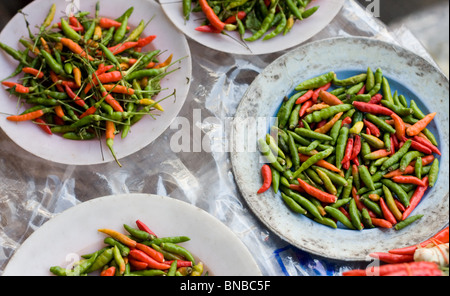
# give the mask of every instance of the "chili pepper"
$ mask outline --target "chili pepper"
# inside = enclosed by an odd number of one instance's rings
[[[381,135],[380,131],[376,125],[369,121],[365,119],[363,119],[363,121],[365,125],[370,131],[372,136],[379,137]]]
[[[412,141],[411,140],[407,140],[399,150],[387,160],[382,164],[381,169],[384,170],[396,163],[400,161],[400,160],[408,151],[411,146]]]
[[[93,262],[85,272],[88,273],[98,270],[105,266],[114,258],[113,249],[114,248],[110,247],[101,252],[100,252]]]
[[[116,271],[116,268],[113,266],[111,266],[106,269],[101,271],[100,276],[114,276]]]
[[[380,205],[383,215],[383,217],[393,225],[397,223],[397,221],[395,217],[387,205],[384,199],[380,197],[379,201]]]
[[[5,44],[1,42],[0,43],[0,48],[2,49],[13,58],[23,64],[27,66],[29,66],[30,65],[26,59],[26,56],[20,52]]]
[[[104,243],[109,245],[113,247],[115,247],[115,246],[119,249],[122,256],[125,257],[129,254],[130,248],[129,248],[123,244],[111,237],[107,237],[104,239]]]
[[[371,221],[373,225],[378,227],[385,228],[392,228],[393,226],[390,222],[384,219],[380,218],[371,217]]]
[[[322,90],[319,92],[319,96],[321,100],[329,105],[337,105],[342,104],[344,103],[340,100],[334,95],[326,91]]]
[[[308,184],[304,181],[299,178],[296,180],[298,181],[300,186],[305,190],[305,192],[323,202],[329,203],[333,203],[337,201],[337,197],[331,194],[322,191]]]
[[[344,126],[345,127],[341,127],[338,138],[337,139],[335,151],[336,159],[336,166],[339,170],[342,166],[342,159],[343,161],[346,146],[348,137],[348,133],[349,129],[348,128]]]
[[[281,191],[281,196],[283,200],[290,209],[295,212],[298,213],[305,215],[307,214],[307,211],[300,206],[296,201],[282,192]]]
[[[121,275],[125,272],[125,262],[122,256],[118,247],[114,245],[113,250],[114,259],[117,264],[119,268],[119,270],[118,270]]]
[[[350,229],[355,229],[355,228],[349,218],[340,211],[337,209],[330,206],[327,206],[324,208],[327,213],[340,222],[346,227]]]
[[[432,164],[429,172],[428,177],[429,186],[432,187],[435,185],[438,176],[439,168],[439,160],[436,158],[435,158]]]
[[[413,270],[422,270],[435,269],[437,268],[437,264],[433,262],[420,261],[418,262],[394,263],[367,267],[366,269],[356,269],[342,272],[342,276],[364,276],[368,275],[381,276],[385,276],[400,271],[406,271],[406,275]]]
[[[418,185],[415,190],[413,194],[410,199],[410,204],[405,210],[402,215],[402,216],[401,220],[405,220],[416,207],[422,198],[428,186],[428,178],[427,176],[422,179],[422,181],[424,184],[424,186]]]
[[[44,73],[42,71],[29,67],[25,67],[21,70],[25,73],[30,74],[40,79],[44,77]]]
[[[318,175],[320,178],[321,179],[326,191],[331,194],[333,195],[337,195],[337,190],[335,186],[329,176],[323,171],[319,169],[316,169],[316,171]]]
[[[299,168],[300,164],[299,156],[298,154],[296,145],[293,137],[291,133],[288,133],[288,146],[291,158],[292,163],[295,170],[296,170]]]
[[[211,33],[218,34],[223,32],[211,25],[202,25],[197,27],[196,26],[195,30],[200,32],[207,33]]]
[[[180,255],[187,259],[187,260],[192,262],[193,265],[195,265],[195,260],[191,253],[186,249],[180,246],[173,243],[167,242],[165,242],[161,244],[161,247],[165,250],[172,253]]]
[[[79,55],[92,61],[95,59],[89,55],[84,51],[80,45],[69,38],[61,38],[60,41],[61,43],[74,53],[78,54]]]
[[[315,132],[325,134],[332,129],[335,124],[340,118],[343,114],[343,112],[340,112],[333,116],[334,117],[330,120],[324,125],[319,128],[317,128],[314,130]],[[331,140],[332,142],[335,138],[331,135],[331,131],[330,133],[330,137],[333,139]]]
[[[226,30],[231,31],[236,29],[236,26],[232,24],[226,24],[220,20],[218,16],[217,16],[212,8],[211,8],[206,0],[199,0],[199,4],[202,10],[210,23],[216,28],[221,31]]]
[[[354,101],[352,104],[354,107],[363,112],[376,115],[386,115],[390,116],[393,112],[393,111],[385,107],[377,105],[376,104],[357,101]]]
[[[79,42],[81,39],[82,38],[80,34],[77,33],[77,31],[75,31],[73,27],[71,27],[69,23],[63,18],[61,18],[61,28],[64,34],[67,38],[71,39],[76,42]]]
[[[260,29],[256,31],[253,35],[247,38],[245,38],[245,41],[254,41],[261,38],[267,31],[269,28],[275,16],[276,9],[278,2],[278,0],[272,0],[271,3],[268,14],[265,16],[263,21],[261,24]]]
[[[21,84],[13,82],[3,81],[2,80],[2,84],[5,86],[15,90],[17,93],[26,94],[30,93],[30,88],[28,87],[26,87]]]
[[[112,27],[116,28],[116,29],[120,27],[121,26],[121,22],[107,18],[100,18],[99,22],[99,26],[104,29],[109,29]],[[131,28],[127,27],[125,28],[128,30]]]
[[[136,224],[139,229],[148,233],[154,237],[156,238],[157,236],[145,223],[140,220],[136,220]]]
[[[412,184],[420,186],[425,186],[421,179],[418,178],[414,176],[395,176],[391,178],[393,179],[392,180],[397,183],[403,183]]]
[[[38,110],[29,113],[18,115],[7,116],[7,120],[19,122],[21,121],[25,121],[34,120],[40,117],[49,112],[53,112],[53,108],[46,108]]]
[[[293,173],[292,178],[293,179],[294,179],[302,172],[311,166],[315,164],[319,161],[324,159],[330,155],[333,151],[333,149],[331,148],[325,150],[315,154],[307,159],[308,160],[303,161],[302,165]]]
[[[122,166],[118,160],[115,152],[113,146],[115,136],[115,132],[116,130],[114,122],[110,121],[106,121],[105,123],[106,133],[105,132],[106,140],[106,144],[115,160],[116,160],[116,162],[120,167]]]
[[[340,86],[348,86],[357,84],[366,80],[367,76],[367,74],[366,73],[362,73],[342,80],[337,79],[337,77],[334,77],[333,82],[333,84]]]
[[[163,68],[169,66],[172,60],[173,56],[173,54],[171,54],[165,61],[161,63],[156,65],[152,68],[157,69]]]
[[[32,121],[37,124],[44,132],[50,135],[54,134],[53,133],[49,125],[41,118],[37,118]]]
[[[406,134],[409,136],[414,136],[420,133],[433,119],[437,113],[435,112],[428,114],[417,122],[407,128],[406,129]]]
[[[435,244],[435,242],[440,243],[448,243],[449,241],[449,226],[447,226],[431,237],[431,238],[424,241],[419,244],[405,247],[396,249],[393,249],[389,250],[389,253],[396,254],[414,255],[415,250],[418,248],[424,247],[430,244]]]
[[[106,234],[117,240],[122,243],[129,247],[134,248],[135,248],[137,243],[135,240],[131,239],[125,235],[121,233],[111,229],[107,229],[101,228],[103,229],[98,229],[98,231]]]
[[[389,179],[382,179],[381,182],[385,185],[392,191],[394,192],[401,203],[406,207],[408,207],[410,203],[409,200],[409,198],[407,194],[400,186]]]
[[[299,117],[303,117],[307,110],[309,108],[314,104],[312,100],[309,100],[305,102],[301,107],[299,111]]]
[[[304,81],[296,86],[295,89],[296,91],[305,90],[316,89],[323,86],[332,81],[335,75],[335,73],[331,71],[330,72],[311,78]]]
[[[403,220],[402,215],[402,214],[396,205],[392,194],[388,187],[387,188],[384,184],[382,187],[384,195],[385,200],[385,204],[397,221],[399,221]],[[389,219],[389,222],[390,220],[392,224],[396,224],[393,220]]]
[[[341,171],[341,170],[337,168],[337,167],[323,159],[319,159],[321,160],[317,160],[314,164],[321,167],[328,169],[328,170],[340,173]],[[301,162],[306,162],[310,157],[311,156],[304,155],[300,153],[299,152],[299,157]]]
[[[287,25],[288,21],[286,17],[286,16],[282,10],[280,10],[279,15],[281,15],[281,19],[280,20],[273,31],[264,36],[263,40],[268,40],[273,38],[278,35],[283,31],[284,31]]]
[[[86,102],[82,99],[67,85],[65,85],[65,90],[69,97],[78,105],[82,107],[86,107]]]
[[[272,183],[272,173],[269,165],[265,164],[264,164],[261,169],[261,173],[264,181],[262,186],[261,187],[257,192],[259,194],[264,192],[268,190],[270,187]]]
[[[44,58],[47,64],[55,73],[59,75],[63,75],[64,74],[64,70],[62,66],[53,58],[51,54],[50,54],[44,50],[43,51],[42,49],[41,54]]]
[[[347,144],[345,150],[344,156],[341,162],[341,164],[343,164],[350,161],[352,154],[353,148],[353,144],[354,140],[351,136],[349,139],[348,137]]]
[[[331,140],[333,139],[329,136],[325,134],[324,134],[309,130],[305,128],[297,128],[296,127],[295,132],[301,136],[313,139],[317,139],[322,141],[326,141]]]
[[[381,149],[385,147],[385,143],[380,139],[372,135],[364,134],[366,133],[361,133],[361,137],[372,147],[376,149]]]
[[[429,141],[428,138],[418,137],[420,136],[414,136],[413,139],[414,141],[419,143],[422,144],[428,148],[433,152],[439,155],[441,155],[441,154],[440,150]]]
[[[144,244],[138,243],[136,245],[136,249],[138,249],[142,251],[152,258],[158,262],[163,263],[164,261],[164,255],[160,252],[159,252],[148,246]]]
[[[347,111],[352,108],[352,105],[348,104],[338,104],[340,105],[331,106],[329,107],[309,114],[304,118],[306,122],[310,123],[313,122],[319,122],[325,119],[327,119],[333,116],[338,113]]]
[[[313,90],[309,90],[307,91],[303,94],[304,95],[299,96],[295,102],[295,104],[301,104],[307,101],[312,98],[312,97],[314,93],[314,91]]]
[[[129,255],[130,257],[142,262],[146,263],[148,268],[156,269],[165,270],[170,268],[170,265],[158,262],[152,258],[144,252],[138,249],[131,249]]]
[[[417,214],[419,215],[410,216],[396,224],[394,227],[396,230],[400,230],[409,225],[413,223],[414,221],[418,220],[423,217],[423,214]]]

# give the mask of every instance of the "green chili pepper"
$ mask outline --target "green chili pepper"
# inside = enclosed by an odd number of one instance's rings
[[[130,41],[134,41],[138,39],[142,33],[145,28],[145,23],[142,19],[139,24],[128,36],[125,40],[125,42]]]
[[[254,41],[260,39],[267,31],[275,16],[275,13],[278,2],[278,0],[276,1],[272,1],[272,3],[270,7],[269,12],[265,17],[263,21],[259,30],[255,32],[252,36],[244,39],[249,42]]]
[[[114,256],[113,251],[113,247],[107,249],[97,256],[95,260],[91,266],[86,270],[86,273],[90,273],[92,272],[100,269],[110,262],[113,258]]]
[[[406,207],[408,207],[410,203],[409,204],[409,199],[408,195],[398,184],[394,182],[389,179],[381,179],[381,182],[393,192],[397,197],[402,204]]]
[[[295,87],[295,91],[314,89],[318,88],[325,85],[331,81],[332,81],[335,76],[335,72],[329,72],[318,76],[304,81]]]
[[[407,226],[411,224],[415,221],[418,220],[423,217],[423,214],[419,214],[417,215],[411,216],[397,223],[394,227],[396,230],[400,230]]]
[[[49,11],[40,28],[40,33],[42,33],[45,29],[46,28],[51,25],[52,22],[54,18],[56,11],[56,5],[54,4],[52,4]]]
[[[275,193],[277,193],[279,189],[280,180],[281,176],[279,171],[273,168],[273,166],[270,166],[272,175],[272,187]]]
[[[82,37],[76,31],[70,27],[69,23],[63,18],[61,18],[61,28],[64,34],[67,38],[71,39],[76,42],[78,42],[80,41]]]
[[[358,208],[357,208],[355,199],[351,198],[350,202],[349,203],[349,213],[351,222],[354,227],[359,230],[362,230],[363,228],[361,224],[360,214]]]
[[[410,162],[419,157],[423,156],[423,153],[422,153],[418,151],[409,151],[403,155],[400,161],[400,170],[403,171],[407,168],[406,167],[410,164]]]
[[[381,100],[382,105],[383,105],[393,111],[400,116],[406,116],[414,113],[413,109],[412,108],[408,108],[398,105],[396,105],[392,102],[386,101],[388,100],[382,99],[384,100]]]
[[[145,231],[143,231],[139,229],[134,228],[126,224],[123,224],[124,228],[134,237],[141,240],[152,240],[154,237],[155,236]]]
[[[360,201],[364,203],[364,205],[378,216],[381,217],[383,216],[381,208],[378,204],[378,203],[375,202],[366,197],[362,197],[361,196]]]
[[[343,190],[340,196],[340,198],[345,199],[350,197],[351,192],[353,185],[353,178],[354,177],[350,176],[346,179],[347,181],[347,185],[343,187]],[[350,170],[347,171],[351,172]]]
[[[120,251],[122,256],[127,256],[129,253],[130,249],[126,246],[118,241],[111,237],[107,237],[104,239],[104,243],[114,247],[115,246],[117,246],[118,247]]]
[[[330,206],[325,206],[325,208],[324,208],[327,213],[338,221],[340,222],[346,227],[350,229],[355,229],[355,228],[350,220],[339,210]]]
[[[367,73],[366,81],[365,86],[366,84],[366,91],[369,92],[375,85],[375,76],[373,72],[369,66],[367,69]]]
[[[382,82],[382,86],[383,98],[389,102],[393,103],[392,93],[390,87],[389,83],[386,77],[383,77]]]
[[[439,168],[439,160],[436,158],[435,158],[431,166],[428,176],[428,182],[430,187],[433,187],[435,184],[438,176]]]
[[[328,175],[328,176],[332,181],[334,183],[337,185],[342,186],[347,186],[348,184],[348,180],[338,174],[331,171],[325,168],[317,166],[313,166],[313,169],[322,171],[326,174]]]
[[[308,199],[288,188],[286,188],[282,187],[281,190],[287,195],[297,202],[300,206],[307,210],[310,214],[320,221],[324,218],[323,217],[320,213],[317,207]]]
[[[126,76],[125,74],[124,80],[129,81],[131,81],[135,79],[139,79],[138,80],[145,77],[154,77],[165,72],[165,67],[162,68],[158,69],[148,69],[136,71],[129,73]]]
[[[128,21],[128,17],[126,15],[121,22],[121,25],[116,30],[113,37],[113,41],[116,43],[119,43],[124,37],[126,33]]]
[[[319,6],[315,6],[313,7],[308,9],[302,12],[302,14],[301,14],[303,19],[305,19],[311,16],[312,15],[318,10]]]
[[[322,220],[320,220],[316,218],[314,218],[314,222],[315,221],[324,225],[329,226],[335,229],[337,228],[337,224],[332,219],[325,217],[323,217]]]
[[[385,143],[380,139],[379,138],[372,135],[364,134],[366,133],[360,133],[361,136],[365,141],[367,143],[371,146],[377,149],[380,149],[385,147]]]
[[[296,128],[295,131],[295,133],[305,137],[319,140],[324,141],[329,141],[333,140],[333,138],[325,134],[320,133],[304,128]]]
[[[102,35],[102,39],[101,43],[105,45],[109,44],[109,43],[113,37],[115,29],[115,27],[111,27],[103,34]]]
[[[317,171],[313,170],[311,167],[309,169],[308,167],[305,171],[306,174],[311,180],[320,185],[323,185],[323,181],[322,180],[316,172]]]
[[[13,58],[23,64],[28,65],[29,65],[24,55],[20,52],[5,44],[0,42],[0,48],[2,49]]]
[[[366,207],[361,210],[362,220],[363,224],[367,227],[369,228],[373,228],[375,226],[373,226],[371,218],[369,213]]]
[[[65,73],[62,65],[57,62],[52,56],[52,55],[45,51],[46,50],[41,50],[41,54],[44,58],[47,64],[56,74],[60,75],[64,75]]]
[[[415,167],[414,165],[415,176],[420,179],[422,178],[422,166],[423,166],[422,162],[422,158],[423,157],[419,156],[416,158]]]
[[[300,206],[296,201],[282,192],[281,191],[281,196],[283,200],[290,209],[295,212],[298,213],[305,215],[308,212]]]
[[[318,161],[323,159],[329,156],[333,151],[333,149],[331,148],[320,152],[308,158],[308,160],[304,161],[300,167],[293,173],[293,179],[294,179],[302,172],[308,168],[313,165]]]
[[[86,131],[83,131],[79,132],[68,132],[63,134],[63,138],[71,140],[79,140],[81,141],[86,140],[90,140],[96,138],[96,136],[94,133],[90,133]]]
[[[142,270],[132,271],[128,274],[131,276],[159,276],[166,275],[166,272],[162,270],[154,269],[145,269],[147,270]]]
[[[344,155],[349,133],[349,129],[347,127],[343,126],[340,130],[338,138],[337,137],[335,156],[336,154],[336,167],[340,169],[342,166],[342,162]]]
[[[291,133],[289,133],[288,144],[289,149],[290,151],[290,155],[293,166],[295,170],[299,169],[300,163],[300,161],[296,145],[295,144],[294,138],[293,138]]]
[[[171,264],[169,270],[168,270],[166,275],[169,276],[175,276],[177,268],[177,260],[174,260]]]
[[[366,113],[365,116],[366,118],[384,131],[387,132],[391,133],[395,133],[395,129],[390,125],[384,121],[384,120],[377,116],[369,113]]]
[[[358,168],[359,175],[361,180],[363,181],[367,188],[368,188],[371,190],[375,190],[374,184],[369,171],[368,172],[368,168],[364,165],[360,165]]]
[[[258,142],[260,151],[269,163],[277,170],[282,173],[284,170],[284,168],[278,163],[276,158],[273,154],[269,146],[264,139],[260,139]]]
[[[331,144],[333,145],[335,144],[339,134],[342,124],[342,120],[338,120],[333,126],[330,131],[329,134],[330,137],[332,137]]]
[[[94,33],[96,25],[96,22],[94,21],[92,21],[89,26],[84,35],[84,41],[85,43],[89,41],[92,37]]]
[[[175,244],[173,243],[165,242],[161,244],[161,247],[165,250],[182,256],[186,258],[186,260],[191,261],[195,266],[195,260],[191,253],[186,249],[181,246]]]
[[[298,104],[297,106],[296,104],[292,111],[290,116],[288,122],[289,129],[293,129],[298,125],[299,121],[299,113],[301,106],[301,104]]]
[[[335,203],[330,204],[329,206],[336,208],[340,208],[340,207],[344,206],[349,203],[352,198],[350,197],[346,198],[342,198],[338,199]]]
[[[337,195],[337,190],[333,183],[329,177],[326,173],[322,171],[317,169],[317,173],[323,182],[323,184],[327,192],[333,194],[333,195]]]
[[[319,122],[325,119],[327,119],[333,116],[338,113],[347,111],[353,108],[354,107],[350,104],[338,104],[340,105],[336,105],[332,106],[319,110],[313,112],[305,116],[304,118],[308,123],[315,122]]]
[[[410,147],[412,142],[411,140],[407,140],[399,150],[382,164],[381,169],[384,170],[388,168],[394,164],[400,161],[400,160],[408,151]]]
[[[349,86],[357,84],[365,81],[367,77],[367,75],[366,73],[362,73],[342,80],[337,79],[337,77],[334,77],[333,81],[333,85],[334,84],[338,86]]]

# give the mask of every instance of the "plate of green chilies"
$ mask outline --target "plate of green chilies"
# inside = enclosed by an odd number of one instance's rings
[[[246,247],[232,231],[216,218],[201,209],[182,201],[158,195],[136,193],[107,196],[84,202],[53,217],[33,233],[26,240],[17,250],[5,268],[3,275],[10,276],[95,275],[114,266],[121,276],[133,275],[164,276],[173,273],[168,267],[177,259],[177,270],[183,274],[188,266],[190,276],[197,264],[203,267],[196,271],[203,276],[261,276],[259,267]],[[131,266],[124,268],[122,259],[127,260]],[[121,254],[114,253],[115,245],[119,248]],[[39,256],[34,255],[37,247],[41,250]],[[145,254],[151,255],[154,260],[148,259]],[[148,267],[142,267],[142,262],[147,263]]]
[[[1,102],[0,126],[13,141],[27,151],[44,159],[63,164],[84,165],[107,163],[115,160],[121,166],[119,160],[138,151],[148,145],[164,132],[182,108],[189,89],[191,73],[190,51],[185,37],[164,16],[159,5],[153,1],[134,1],[130,3],[119,1],[81,1],[78,8],[76,3],[46,0],[38,0],[31,3],[11,19],[0,34]]]
[[[225,1],[185,0],[177,2],[169,0],[160,0],[163,11],[179,30],[197,42],[208,47],[219,51],[236,54],[249,55],[265,54],[283,50],[300,44],[313,36],[327,26],[337,14],[343,5],[344,0],[251,0]]]
[[[269,228],[286,241],[306,251],[326,257],[343,260],[370,260],[369,253],[397,248],[423,241],[448,225],[449,208],[448,161],[448,78],[426,60],[397,45],[369,38],[350,37],[321,40],[300,47],[282,56],[267,67],[250,86],[237,110],[233,131],[232,166],[239,189],[253,211]]]

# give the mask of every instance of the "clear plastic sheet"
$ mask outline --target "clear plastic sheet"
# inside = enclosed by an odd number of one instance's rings
[[[326,276],[339,275],[343,270],[365,266],[367,262],[345,262],[328,260],[302,251],[288,244],[269,231],[248,208],[233,179],[228,146],[228,131],[232,118],[247,87],[266,66],[286,51],[257,56],[236,56],[212,50],[188,39],[192,55],[193,73],[190,90],[184,106],[175,122],[154,142],[140,151],[121,160],[122,169],[115,163],[87,166],[68,166],[42,160],[21,149],[0,130],[0,275],[14,253],[26,239],[44,223],[59,213],[84,201],[103,196],[127,193],[149,193],[167,196],[187,202],[207,211],[224,223],[243,241],[255,258],[263,274],[268,276],[283,275],[322,275]],[[324,30],[306,42],[337,36],[367,36],[391,42],[396,42],[414,51],[433,62],[423,47],[406,28],[393,32],[353,0],[347,0],[336,18]],[[178,139],[181,123],[189,122],[191,138],[189,147],[183,151],[175,152],[169,148]]]

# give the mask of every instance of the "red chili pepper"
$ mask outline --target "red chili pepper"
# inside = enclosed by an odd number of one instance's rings
[[[142,38],[138,39],[137,43],[138,43],[136,47],[142,48],[143,47],[151,43],[156,37],[156,35],[149,35],[149,36]]]
[[[264,181],[263,180],[263,184],[261,187],[257,192],[259,194],[264,192],[268,190],[270,187],[272,183],[272,175],[270,166],[266,164],[264,164],[261,169],[261,173]]]
[[[392,113],[391,116],[393,119],[396,132],[397,133],[395,133],[398,139],[403,139],[404,136],[405,138],[406,128],[405,124],[401,117],[396,114],[397,113]]]
[[[417,269],[413,268],[415,269],[408,268],[401,270],[389,273],[388,272],[385,276],[443,276],[443,272],[437,267],[432,269],[431,268],[423,269],[424,268]]]
[[[152,258],[156,261],[162,263],[164,262],[164,256],[163,254],[148,246],[140,243],[137,243],[136,245],[136,249],[138,249],[142,251]]]
[[[15,88],[15,90],[16,92],[26,94],[30,92],[30,90],[29,88],[22,85],[18,83],[13,82],[3,81],[2,84],[7,87],[10,88]]]
[[[317,124],[315,127],[315,129],[318,129],[325,125],[328,121],[329,120],[325,119],[323,120],[318,123]]]
[[[428,187],[428,176],[426,176],[420,181],[422,181],[424,185],[422,186],[417,186],[413,194],[410,199],[410,204],[403,213],[402,216],[402,220],[405,220],[410,214],[417,206],[421,200]]]
[[[84,28],[82,27],[77,27],[69,24],[69,27],[73,29],[75,31],[79,32],[84,31]],[[62,27],[62,26],[60,22],[57,23],[57,24],[60,30]]]
[[[51,129],[47,123],[41,118],[38,118],[34,119],[34,120],[43,131],[50,135],[54,134],[53,133],[51,130]]]
[[[349,117],[345,117],[342,122],[341,126],[344,126],[346,124],[350,124],[352,122],[352,118],[348,116]]]
[[[117,100],[110,94],[105,90],[103,91],[102,92],[102,97],[105,97],[105,99],[104,99],[115,111],[120,112],[124,112],[123,108]]]
[[[392,180],[397,183],[401,183],[412,184],[420,186],[425,186],[425,183],[420,179],[414,176],[407,176],[401,175],[399,176],[394,176],[393,175]]]
[[[60,92],[64,92],[64,88],[62,86],[59,82],[60,81],[56,73],[50,70],[50,78],[54,84],[55,84],[58,91]]]
[[[80,119],[89,115],[91,115],[95,113],[97,109],[95,105],[94,105],[89,108],[83,113],[79,116]]]
[[[146,224],[139,220],[138,221],[137,219],[136,224],[139,229],[157,237],[157,236]]]
[[[383,215],[383,217],[392,224],[396,224],[397,222],[396,218],[394,216],[388,207],[386,203],[382,197],[379,201],[380,205]]]
[[[191,267],[193,265],[192,262],[193,261],[181,260],[177,260],[177,268],[184,267]],[[172,264],[174,260],[169,260],[165,261],[165,263],[170,265]]]
[[[397,137],[392,134],[390,136],[391,147],[390,145],[390,154],[391,156],[395,154],[396,148],[398,146]]]
[[[113,72],[109,72],[98,75],[95,77],[93,77],[93,79],[92,83],[88,84],[84,90],[85,94],[87,94],[92,87],[98,84],[99,80],[102,84],[117,82],[121,80],[122,78],[122,73],[119,71],[111,71]]]
[[[366,85],[362,85],[364,86],[357,92],[357,95],[362,94],[364,94],[365,93]]]
[[[314,93],[314,91],[312,90],[308,90],[305,94],[301,95],[298,99],[297,97],[296,104],[300,104],[305,102],[312,98],[312,97]]]
[[[418,262],[402,263],[379,265],[381,266],[371,266],[364,269],[357,269],[346,271],[341,274],[344,276],[383,276],[391,274],[395,272],[411,270],[415,269],[419,270],[438,269],[437,263],[432,262],[420,261]]]
[[[411,148],[412,148],[418,151],[422,152],[426,154],[432,154],[433,151],[428,147],[414,140],[411,140]]]
[[[137,249],[133,249],[129,251],[129,256],[139,261],[141,261],[147,263],[148,267],[151,268],[156,269],[165,270],[170,268],[170,265],[165,264],[158,262],[142,251]]]
[[[371,97],[371,100],[367,103],[372,104],[379,104],[383,98],[384,97],[380,94],[375,94],[375,95]]]
[[[417,245],[410,246],[402,248],[395,249],[389,250],[389,253],[396,254],[405,254],[414,255],[415,250],[420,247],[424,247],[430,244],[435,244],[448,243],[449,241],[449,226],[448,226],[443,229],[434,235],[432,238],[428,239]]]
[[[295,184],[290,184],[289,187],[291,189],[299,192],[303,192],[302,193],[306,191],[299,185]]]
[[[108,29],[112,27],[119,28],[121,25],[121,23],[111,19],[107,18],[101,18],[99,22],[99,25],[101,28]],[[127,30],[131,29],[129,28],[131,27],[127,26]]]
[[[383,106],[370,103],[363,102],[357,101],[355,101],[351,104],[360,111],[373,114],[376,115],[385,115],[390,116],[393,112],[393,111]]]
[[[381,133],[379,129],[376,125],[369,121],[365,119],[363,119],[363,121],[365,125],[370,131],[371,135],[378,137],[382,134]]]
[[[307,109],[313,105],[313,104],[312,100],[309,100],[305,102],[304,103],[301,107],[299,111],[299,114],[300,118],[303,117],[306,112]]]
[[[74,100],[75,103],[80,106],[83,107],[86,105],[85,101],[76,95],[74,91],[67,85],[65,85],[65,90],[66,92],[72,100]]]
[[[306,193],[314,197],[323,202],[328,203],[332,203],[336,202],[337,198],[336,196],[320,190],[308,184],[304,181],[299,178],[298,179],[299,185],[304,189]]]
[[[45,113],[45,111],[41,109],[35,111],[19,115],[12,115],[7,117],[7,120],[18,122],[21,121],[25,121],[34,120],[44,115]]]
[[[317,102],[317,100],[319,96],[319,94],[321,90],[325,91],[329,89],[331,86],[331,82],[330,82],[326,84],[325,85],[314,90],[313,93],[312,98],[314,102]]]
[[[388,263],[400,263],[411,262],[414,260],[413,255],[394,254],[381,252],[374,252],[369,254],[369,256],[380,260],[381,261]]]
[[[134,259],[135,258],[128,257],[128,260],[130,264],[133,268],[135,270],[142,270],[147,269],[148,264],[144,262]]]
[[[112,266],[108,268],[102,271],[101,270],[100,276],[114,276],[115,274],[116,268],[113,266]]]
[[[341,164],[343,164],[347,162],[351,159],[353,147],[353,141],[354,141],[352,137],[349,137],[347,141],[347,143],[343,159],[342,158]]]
[[[415,137],[414,135],[413,140],[427,147],[433,152],[439,155],[441,155],[441,153],[439,149],[428,140],[422,137],[416,136]]]
[[[72,16],[70,17],[69,18],[69,24],[75,28],[76,28],[80,31],[84,31],[84,28],[81,24],[76,17]]]
[[[354,139],[352,155],[351,155],[350,159],[355,160],[353,159],[357,159],[358,154],[359,155],[361,148],[361,137],[359,135],[355,135]]]
[[[202,10],[211,24],[213,26],[217,29],[221,31],[225,30],[224,29],[228,30],[232,30],[236,29],[236,26],[231,24],[226,24],[220,20],[218,16],[217,16],[212,8],[211,8],[206,0],[199,0],[199,3],[202,9]]]
[[[350,215],[349,214],[345,208],[341,207],[337,208],[349,219],[351,219]]]
[[[394,200],[394,201],[398,209],[402,212],[406,211],[405,210],[405,207],[399,200],[395,199]]]
[[[136,47],[140,43],[136,42],[130,41],[128,42],[121,43],[119,44],[108,48],[108,50],[115,55],[116,55],[123,52],[123,51]]]
[[[238,11],[237,14],[234,15],[227,18],[224,23],[227,24],[231,24],[236,23],[236,17],[240,20],[241,20],[246,17],[246,12],[244,11]]]
[[[392,228],[393,226],[394,225],[385,219],[372,217],[371,220],[372,220],[372,224],[379,227],[384,228]]]
[[[44,77],[44,73],[42,71],[35,69],[31,67],[25,67],[21,70],[25,73],[30,74],[40,79]]]

